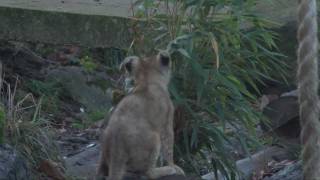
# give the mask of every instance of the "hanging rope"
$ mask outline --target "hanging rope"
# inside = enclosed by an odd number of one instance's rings
[[[317,11],[316,0],[300,0],[298,23],[299,23],[298,34],[299,47],[298,50],[298,85],[299,95],[300,113],[301,135],[301,140],[303,147],[302,153],[303,167],[303,174],[304,180],[313,180],[320,179],[320,123],[319,119],[318,94],[317,96],[318,88],[318,70],[317,53],[318,49],[317,28]]]

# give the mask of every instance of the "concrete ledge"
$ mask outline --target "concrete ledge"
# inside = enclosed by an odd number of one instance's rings
[[[92,15],[74,14],[50,11],[45,11],[25,9],[6,7],[0,7],[0,39],[7,40],[29,41],[53,44],[77,44],[82,46],[97,47],[106,47],[127,48],[130,43],[132,38],[132,34],[130,31],[130,24],[133,20],[121,17],[117,17],[97,15]]]
[[[124,49],[128,47],[132,41],[131,23],[135,21],[126,17],[130,16],[130,4],[136,0],[97,0],[93,1],[85,0],[0,0],[0,39],[7,40],[28,41],[55,44],[77,44],[82,46],[97,47],[112,47]],[[284,0],[280,2],[277,0],[269,0],[271,1],[260,0],[253,12],[274,21],[280,25],[284,25],[288,22],[294,21],[296,17],[297,2],[291,3],[292,0]],[[139,28],[143,28],[142,22]]]

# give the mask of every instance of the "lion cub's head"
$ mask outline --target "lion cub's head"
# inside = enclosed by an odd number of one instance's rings
[[[120,65],[120,69],[125,69],[125,70],[133,80],[135,85],[133,86],[142,88],[150,84],[150,83],[157,84],[161,86],[166,88],[170,80],[171,66],[171,62],[169,54],[165,52],[159,52],[158,55],[150,57],[145,58],[141,58],[136,56],[130,56],[124,59],[123,63]]]

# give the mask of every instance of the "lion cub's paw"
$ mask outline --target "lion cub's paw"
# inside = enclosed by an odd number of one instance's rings
[[[175,169],[176,173],[174,174],[181,175],[185,176],[185,174],[183,170],[182,171],[182,167],[181,169],[180,167],[176,165],[172,165],[172,167]]]

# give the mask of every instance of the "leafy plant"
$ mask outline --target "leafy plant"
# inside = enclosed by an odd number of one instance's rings
[[[94,71],[102,72],[103,71],[111,75],[115,75],[119,74],[119,66],[122,61],[125,57],[126,56],[126,52],[124,49],[120,49],[112,47],[102,48],[84,48],[84,46],[81,50],[80,59],[79,63],[85,70],[85,71],[90,73]]]
[[[47,112],[54,113],[58,111],[59,107],[59,96],[60,98],[62,92],[62,88],[61,84],[57,81],[43,82],[44,81],[34,80],[30,80],[26,85],[29,90],[35,95],[41,97],[42,97],[42,109]]]
[[[88,127],[94,123],[100,120],[103,120],[106,114],[108,113],[107,110],[99,110],[99,109],[87,113],[86,115],[85,113],[84,119],[77,119],[77,120],[73,122],[71,126],[76,129],[84,129]]]
[[[58,162],[62,159],[59,158],[59,152],[57,147],[53,141],[53,130],[50,125],[49,121],[40,116],[40,111],[41,105],[40,103],[35,106],[35,109],[32,120],[22,119],[18,120],[15,124],[11,124],[11,125],[10,132],[9,137],[12,144],[27,158],[29,163],[34,167],[38,166],[41,160],[48,159]]]
[[[94,110],[96,111],[89,112],[88,115],[89,120],[92,120],[90,121],[95,122],[101,120],[105,117],[106,111],[107,110]]]
[[[71,127],[75,129],[85,129],[86,127],[84,123],[80,121],[74,121],[73,123],[72,121]]]
[[[101,58],[104,65],[106,65],[107,72],[111,74],[117,73],[119,66],[121,62],[125,57],[125,51],[120,49],[112,48],[108,48],[103,50],[103,56]]]
[[[97,64],[94,62],[92,58],[88,56],[85,56],[80,59],[80,63],[84,68],[87,72],[92,72],[97,68]]]
[[[15,98],[17,89],[18,78],[14,87],[13,87],[8,83],[4,81],[5,86],[0,86],[2,87],[1,92],[4,92],[1,97],[1,101],[4,102],[4,106],[6,111],[5,125],[5,135],[8,140],[7,142],[15,147],[28,161],[31,166],[35,168],[41,160],[47,159],[55,161],[60,163],[61,160],[59,156],[57,147],[53,141],[53,131],[51,127],[49,122],[41,116],[41,110],[42,98],[37,102],[31,93],[28,94],[24,97],[18,100]],[[30,106],[30,101],[32,103]]]
[[[254,106],[256,99],[255,94],[260,94],[259,85],[263,85],[265,79],[286,79],[286,64],[280,59],[284,56],[277,52],[277,46],[275,42],[277,35],[267,27],[271,22],[254,14],[252,9],[257,1],[253,0],[240,1],[236,0],[159,0],[155,1],[141,0],[135,4],[138,9],[135,15],[139,18],[147,21],[148,29],[158,36],[150,36],[152,45],[156,45],[155,49],[166,49],[173,54],[173,79],[170,85],[170,91],[176,105],[184,107],[188,113],[187,122],[182,134],[183,140],[179,141],[176,150],[180,158],[180,162],[188,172],[193,172],[199,174],[212,170],[218,171],[228,179],[232,179],[236,176],[235,163],[226,148],[230,143],[230,138],[237,139],[247,153],[250,154],[250,147],[255,147],[258,142],[255,137],[255,128],[262,117],[260,113]],[[137,44],[133,45],[132,51],[139,54],[141,47],[152,46],[148,44]],[[134,39],[141,39],[140,36]]]
[[[56,81],[46,82],[41,81],[37,80],[32,80],[28,82],[27,86],[31,92],[32,92],[36,95],[40,96],[43,95],[50,96],[59,94],[61,92],[61,88],[60,83]]]

